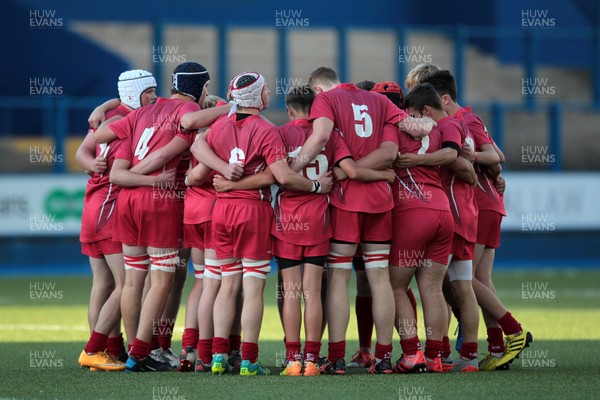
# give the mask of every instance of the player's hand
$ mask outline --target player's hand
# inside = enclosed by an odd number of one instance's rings
[[[225,178],[232,181],[236,181],[240,179],[241,179],[242,176],[244,171],[243,166],[242,164],[238,162],[239,163],[231,163],[226,167],[225,171],[222,171]]]
[[[321,184],[321,189],[320,193],[322,194],[326,194],[330,192],[332,188],[334,182],[334,178],[331,173],[327,173],[319,178],[317,181]]]
[[[394,164],[395,167],[404,168],[411,168],[420,165],[420,159],[419,155],[411,153],[407,153],[405,154],[399,155]]]
[[[475,162],[475,153],[473,148],[469,144],[465,142],[462,147],[459,155],[471,162]]]
[[[158,175],[155,178],[155,184],[159,185],[167,183],[174,182],[176,171],[176,170],[177,169],[173,168],[168,170],[163,171]]]
[[[497,190],[500,195],[503,195],[505,191],[506,187],[506,183],[504,178],[500,175],[496,178],[496,179],[494,183]]]
[[[104,157],[100,156],[99,156],[95,158],[94,163],[94,170],[92,170],[96,173],[101,174],[105,172],[107,168],[107,161]]]
[[[105,113],[97,107],[93,110],[88,119],[89,126],[93,128],[93,129],[97,129],[105,120]]]
[[[215,175],[213,179],[213,185],[216,191],[219,192],[226,192],[232,190],[232,182],[221,175]]]
[[[391,184],[396,180],[396,174],[394,170],[392,169],[386,169],[382,171],[381,171],[384,177],[385,181]]]
[[[333,169],[333,173],[336,180],[341,181],[349,178],[348,177],[348,176],[342,168],[338,167],[334,167]]]

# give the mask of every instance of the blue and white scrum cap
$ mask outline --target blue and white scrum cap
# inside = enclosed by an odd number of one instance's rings
[[[205,67],[195,62],[187,62],[177,66],[173,72],[172,79],[172,88],[182,94],[194,98],[196,103],[202,95],[205,84],[210,80],[209,73]]]

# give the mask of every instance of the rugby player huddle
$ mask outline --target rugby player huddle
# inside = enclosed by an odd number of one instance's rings
[[[491,277],[495,248],[499,247],[500,225],[505,212],[503,202],[504,181],[500,175],[504,157],[477,116],[456,102],[456,85],[451,73],[428,63],[416,67],[407,76],[408,95],[395,82],[341,84],[334,69],[322,67],[312,72],[307,85],[290,89],[285,102],[290,121],[279,128],[260,115],[269,105],[269,90],[261,73],[245,71],[232,79],[226,101],[208,95],[209,73],[200,63],[187,62],[174,69],[171,98],[156,98],[156,82],[150,73],[139,69],[122,73],[118,83],[120,97],[99,106],[90,117],[90,130],[77,153],[77,159],[90,176],[83,211],[81,237],[83,253],[89,256],[94,278],[89,313],[91,336],[79,358],[80,365],[95,370],[210,372],[214,374],[267,375],[270,371],[259,363],[259,335],[264,311],[263,292],[273,255],[278,265],[278,287],[286,353],[285,376],[345,374],[346,334],[349,318],[348,284],[353,265],[357,272],[356,310],[360,347],[347,367],[362,367],[372,374],[493,370],[506,368],[533,339],[497,298]],[[171,352],[172,333],[190,257],[194,268],[194,284],[187,300],[181,355]],[[415,277],[422,303],[426,338],[423,351],[417,329],[416,300],[408,284]],[[478,362],[479,307],[487,324],[488,354]],[[452,312],[459,322],[458,354],[452,358],[448,330]],[[394,329],[400,334],[401,359],[391,362]],[[328,327],[328,355],[321,358],[321,338]],[[122,318],[129,345],[126,352],[120,328]],[[377,328],[374,351],[370,350],[373,324]],[[302,319],[305,327],[304,349],[300,340]],[[270,188],[279,185],[273,202]]]

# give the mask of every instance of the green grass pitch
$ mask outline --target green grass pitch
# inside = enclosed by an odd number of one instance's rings
[[[496,288],[510,311],[533,333],[535,341],[511,366],[510,370],[495,372],[376,376],[367,375],[361,370],[350,370],[345,377],[279,377],[280,365],[284,350],[282,340],[283,334],[276,308],[276,288],[274,277],[270,276],[265,293],[266,307],[260,343],[260,360],[271,369],[273,376],[249,378],[203,374],[157,373],[152,374],[94,373],[79,368],[76,360],[88,337],[87,304],[91,282],[91,277],[41,277],[1,278],[0,283],[0,399],[157,399],[185,400],[209,398],[284,399],[288,398],[433,400],[442,399],[580,399],[597,398],[600,388],[600,271],[527,271],[505,270],[495,273]],[[357,347],[356,322],[352,311],[348,335],[347,361]],[[181,307],[174,338],[174,351],[179,351],[184,311]],[[486,352],[485,329],[479,328],[480,354]],[[397,336],[394,340],[394,360],[401,356]],[[192,279],[188,279],[185,294],[189,291]],[[455,325],[453,321],[451,328],[452,345]],[[326,337],[323,349],[326,353]]]

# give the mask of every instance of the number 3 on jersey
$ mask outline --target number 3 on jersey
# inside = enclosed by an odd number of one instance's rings
[[[373,131],[372,119],[368,113],[368,105],[357,105],[353,103],[352,104],[353,111],[355,123],[355,131],[357,135],[362,138],[367,138],[371,136]]]
[[[143,132],[137,144],[135,151],[134,156],[137,156],[140,161],[148,154],[149,148],[148,144],[153,135],[154,131],[154,127],[146,128]]]

